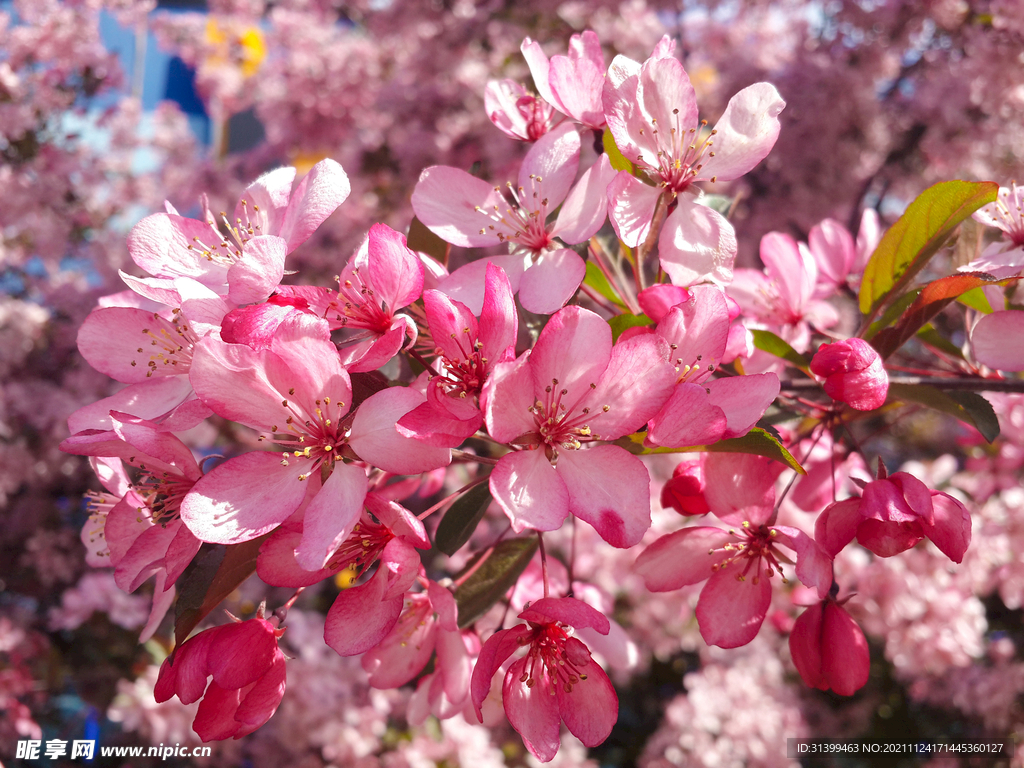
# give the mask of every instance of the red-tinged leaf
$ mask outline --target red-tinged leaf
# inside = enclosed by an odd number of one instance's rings
[[[977,272],[959,273],[936,280],[924,286],[913,302],[906,310],[894,326],[882,330],[870,341],[883,358],[888,357],[918,332],[931,318],[964,293],[988,285],[1005,285],[1019,278],[1012,278],[997,280],[987,273]]]
[[[190,632],[241,584],[255,572],[257,558],[261,544],[271,534],[267,534],[250,541],[230,546],[218,545],[206,550],[190,564],[178,583],[178,593],[175,609],[175,642],[178,646],[187,639]]]
[[[464,628],[472,624],[508,592],[528,565],[539,545],[535,535],[524,538],[502,540],[491,549],[473,557],[462,573],[473,572],[454,592],[457,605],[459,627]]]
[[[953,416],[968,425],[977,429],[990,444],[999,434],[1000,429],[998,419],[990,403],[979,394],[967,391],[944,391],[928,385],[904,384],[891,383],[889,389],[889,401],[896,400],[916,403]]]
[[[351,373],[350,378],[352,386],[353,400],[350,412],[354,411],[357,406],[374,394],[389,387],[390,381],[378,371],[373,371],[362,373]]]
[[[896,223],[886,232],[866,266],[859,295],[860,310],[871,317],[887,302],[899,296],[912,279],[943,244],[957,225],[982,206],[995,201],[998,191],[998,184],[994,182],[970,182],[957,180],[935,184],[916,198]]]
[[[635,455],[642,455],[674,453],[711,452],[742,453],[763,456],[784,464],[801,474],[807,473],[799,462],[773,434],[760,427],[753,427],[747,435],[721,440],[713,444],[681,447],[645,447],[646,432],[639,432],[619,439],[615,444]]]
[[[436,548],[450,556],[467,543],[486,513],[492,501],[489,485],[485,482],[469,490],[455,501],[445,514],[437,528],[434,541]]]
[[[411,222],[407,238],[407,245],[410,250],[422,252],[426,254],[443,266],[447,269],[451,245],[429,230],[418,218],[414,217]]]

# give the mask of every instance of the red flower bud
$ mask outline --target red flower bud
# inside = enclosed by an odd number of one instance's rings
[[[827,394],[835,400],[847,403],[856,410],[872,410],[879,407],[885,402],[888,389],[888,378],[877,351],[867,342],[859,338],[852,338],[830,344],[822,344],[809,365],[815,376],[825,378],[824,387]]]
[[[866,684],[870,666],[869,649],[862,631],[846,610],[833,600],[829,599],[809,608],[797,618],[789,638],[790,651],[795,665],[806,685],[823,690],[830,689],[841,695],[850,696]]]
[[[663,507],[671,508],[683,515],[700,515],[707,514],[710,510],[704,496],[704,490],[705,484],[702,464],[698,461],[683,461],[675,469],[672,477],[663,487],[661,494],[661,503]]]

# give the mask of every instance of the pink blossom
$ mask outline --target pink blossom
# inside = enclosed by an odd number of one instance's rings
[[[821,344],[810,364],[811,373],[824,378],[824,391],[834,400],[847,403],[856,410],[869,411],[881,407],[885,402],[888,391],[888,377],[879,354],[867,341],[855,337],[830,344]]]
[[[518,532],[528,528],[544,531],[557,529],[570,513],[594,526],[603,538],[617,548],[636,544],[650,525],[650,479],[644,463],[618,446],[599,445],[582,450],[586,444],[614,440],[635,431],[657,412],[673,387],[674,371],[667,361],[667,343],[651,333],[612,345],[611,330],[606,322],[590,311],[571,305],[552,315],[532,350],[513,361],[496,365],[491,379],[485,385],[481,402],[491,437],[516,449],[502,457],[490,476],[490,490]]]
[[[554,127],[556,120],[555,108],[542,98],[529,93],[523,86],[511,79],[489,80],[484,93],[484,105],[491,122],[509,137],[523,141],[537,141]]]
[[[870,657],[867,642],[859,626],[838,602],[830,598],[807,608],[796,620],[789,637],[789,646],[793,661],[805,684],[821,690],[832,690],[839,695],[851,696],[867,683],[870,669]]]
[[[522,737],[527,749],[542,762],[550,762],[558,751],[560,721],[587,747],[597,746],[607,738],[618,717],[618,700],[615,691],[603,669],[593,661],[586,645],[566,632],[566,627],[592,628],[602,635],[609,632],[609,621],[604,615],[574,598],[543,598],[525,609],[518,617],[528,622],[494,633],[483,646],[472,677],[472,695],[478,718],[482,721],[481,704],[489,693],[494,672],[519,648],[528,648],[527,654],[510,665],[504,677],[502,696],[505,712],[510,723]]]
[[[669,343],[676,374],[676,384],[670,398],[650,421],[647,440],[651,445],[677,447],[710,444],[722,439],[743,435],[754,425],[778,394],[779,382],[776,374],[770,373],[714,379],[710,378],[725,355],[730,331],[730,314],[727,300],[720,290],[711,286],[698,286],[691,289],[686,300],[671,309],[658,324],[656,334]]]
[[[1024,188],[1018,187],[1015,183],[1011,183],[1010,187],[1000,187],[995,202],[987,204],[973,214],[973,218],[980,223],[1001,230],[1012,243],[1016,247],[1024,246]]]
[[[221,215],[227,235],[222,234],[204,200],[204,220],[183,218],[168,204],[168,212],[149,215],[133,228],[128,239],[129,253],[136,264],[155,278],[126,278],[130,287],[144,295],[178,277],[190,277],[240,305],[266,300],[283,275],[285,256],[303,243],[348,196],[350,189],[348,178],[338,163],[326,158],[316,165],[292,191],[296,170],[290,167],[281,168],[263,175],[247,187],[235,209],[233,222]]]
[[[858,252],[852,236],[844,226],[830,217],[821,221],[812,228],[808,237],[808,248],[817,266],[817,279],[813,294],[815,298],[825,298],[835,293],[838,288],[846,283],[851,273],[857,271]]]
[[[890,557],[913,547],[924,538],[929,538],[952,562],[961,563],[971,540],[971,515],[961,502],[946,493],[930,490],[920,480],[905,472],[899,472],[887,477],[880,461],[878,479],[865,485],[862,498],[849,499],[831,504],[816,518],[815,539],[828,554],[833,557],[856,537],[859,543],[880,557]]]
[[[522,42],[521,50],[528,63],[535,84],[541,96],[557,109],[585,126],[595,130],[604,129],[605,121],[602,99],[605,75],[604,57],[599,38],[593,31],[587,30],[580,34],[574,34],[570,39],[568,56],[556,55],[549,60],[538,43],[527,38]]]
[[[399,433],[436,446],[456,447],[483,425],[483,417],[477,400],[494,365],[514,359],[518,317],[509,281],[501,267],[488,263],[485,281],[484,303],[478,322],[466,306],[436,290],[425,292],[424,301],[426,318],[435,346],[437,375],[432,375],[427,386],[427,401],[404,416],[398,423]]]
[[[285,657],[278,646],[278,639],[284,632],[275,619],[265,621],[260,610],[257,618],[208,629],[186,640],[163,662],[154,692],[156,701],[161,704],[176,694],[184,705],[202,699],[192,728],[204,742],[231,738],[238,739],[255,731],[272,717],[284,695],[286,678]],[[214,679],[207,685],[210,675]]]
[[[796,553],[796,575],[805,584],[816,589],[821,600],[826,597],[832,583],[831,560],[810,536],[797,528],[773,525],[774,475],[767,459],[750,455],[714,453],[705,459],[705,497],[712,512],[727,524],[741,524],[741,528],[690,527],[662,537],[644,550],[637,559],[635,569],[643,578],[648,589],[657,592],[671,591],[707,580],[698,600],[696,614],[702,637],[710,645],[732,648],[747,644],[757,635],[771,602],[771,578],[777,575],[784,579],[782,564],[792,562],[779,548],[784,547]]]
[[[518,185],[506,184],[512,203],[505,198],[501,189],[456,168],[434,166],[424,170],[411,198],[417,217],[432,231],[447,242],[464,247],[487,247],[507,242],[513,254],[491,259],[504,268],[514,291],[518,290],[525,309],[547,315],[564,305],[577,290],[585,274],[584,260],[555,241],[555,237],[572,245],[587,240],[602,226],[606,215],[605,191],[613,173],[606,156],[585,172],[575,187],[571,187],[579,165],[580,137],[570,124],[549,132],[532,147],[520,167]],[[480,286],[484,266],[478,262],[459,269],[439,285],[441,290],[468,305],[475,314],[481,309]],[[552,223],[547,218],[558,208],[559,212]]]
[[[971,330],[970,337],[971,346],[975,359],[979,362],[991,368],[1006,371],[1024,371],[1024,311],[1015,310],[993,312],[982,317]]]
[[[661,503],[663,507],[671,508],[683,515],[703,515],[709,513],[710,509],[704,496],[705,482],[702,461],[698,460],[685,460],[677,465],[672,476],[663,486],[661,494]]]

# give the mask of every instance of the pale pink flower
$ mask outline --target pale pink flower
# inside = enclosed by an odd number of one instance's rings
[[[437,356],[435,363],[439,372],[431,377],[427,387],[427,402],[405,415],[398,423],[399,432],[432,445],[455,448],[482,426],[483,416],[478,403],[484,384],[496,364],[514,359],[518,320],[510,283],[502,268],[488,263],[485,281],[484,304],[478,321],[465,305],[436,290],[427,291],[424,295],[425,314]]]
[[[277,627],[277,619],[265,620],[261,610],[256,618],[208,629],[186,640],[163,662],[154,692],[156,701],[161,704],[176,694],[184,705],[202,699],[192,727],[204,742],[231,738],[238,739],[255,731],[272,717],[284,695],[286,680],[285,657],[278,646],[278,640],[285,630]]]
[[[527,648],[527,654],[510,665],[505,675],[502,690],[504,709],[510,723],[522,737],[527,749],[542,762],[552,761],[559,748],[560,721],[587,747],[597,746],[607,738],[619,715],[617,694],[603,669],[593,661],[586,645],[568,633],[565,628],[592,628],[602,635],[609,632],[609,621],[603,614],[575,598],[544,598],[528,606],[518,617],[528,622],[494,633],[483,646],[472,677],[472,695],[478,718],[482,721],[481,704],[490,691],[492,676],[512,654],[521,648]]]
[[[484,93],[484,103],[487,114],[493,124],[510,137],[522,141],[537,141],[555,126],[557,117],[553,106],[542,98],[529,93],[522,85],[511,79],[489,80]]]
[[[709,280],[722,284],[730,282],[737,246],[732,226],[716,211],[694,202],[691,185],[698,181],[726,181],[738,178],[758,164],[769,153],[779,133],[778,115],[786,105],[772,84],[754,83],[734,96],[713,131],[706,135],[702,131],[707,122],[699,122],[694,88],[680,62],[663,49],[641,64],[620,55],[613,60],[604,85],[603,104],[609,128],[621,153],[652,179],[654,187],[622,170],[608,188],[609,214],[620,240],[633,248],[647,240],[658,200],[664,193],[677,198],[678,206],[665,222],[659,241],[660,262],[675,284],[685,286]]]
[[[817,278],[813,294],[814,298],[826,298],[832,295],[851,278],[851,273],[857,272],[858,250],[850,233],[844,226],[834,219],[829,218],[821,221],[811,229],[808,238],[808,249],[815,261],[817,268]]]
[[[337,162],[327,159],[318,163],[292,191],[296,170],[290,167],[281,168],[263,175],[247,187],[235,209],[233,222],[221,214],[226,233],[221,232],[204,199],[204,220],[183,218],[168,204],[168,211],[146,217],[133,228],[128,237],[129,253],[136,264],[154,277],[141,279],[122,275],[133,290],[160,301],[157,293],[176,277],[190,277],[237,304],[246,304],[266,300],[283,277],[285,257],[303,243],[348,196],[350,189],[348,177]]]
[[[353,401],[350,379],[329,336],[327,322],[301,313],[279,326],[270,348],[261,351],[207,337],[197,346],[190,378],[201,399],[218,415],[260,430],[285,452],[250,452],[224,462],[199,481],[182,504],[182,519],[201,540],[219,543],[241,543],[266,533],[285,521],[302,503],[310,476],[327,466],[332,473],[305,511],[302,543],[298,547],[299,562],[308,570],[318,570],[357,522],[367,490],[366,469],[340,460],[353,452],[365,461],[399,474],[415,474],[448,464],[449,452],[399,435],[394,425],[400,417],[424,400],[420,393],[403,387],[380,391],[362,403],[349,428],[342,425]]]
[[[589,29],[580,34],[571,35],[568,56],[557,55],[548,60],[539,43],[528,38],[524,39],[521,50],[529,66],[533,80],[541,96],[550,104],[583,125],[594,130],[601,130],[606,126],[602,98],[605,76],[604,56],[598,36]]]
[[[578,255],[555,240],[574,245],[589,239],[603,224],[606,214],[605,191],[613,173],[605,155],[572,186],[579,165],[580,139],[574,127],[568,124],[548,133],[532,147],[521,165],[517,187],[508,182],[506,188],[513,201],[506,200],[501,186],[493,186],[461,170],[443,166],[425,168],[412,195],[412,204],[418,218],[432,231],[447,242],[464,247],[485,247],[508,243],[512,254],[489,259],[502,266],[525,308],[544,315],[556,311],[570,299],[584,278],[585,264]],[[474,262],[458,270],[440,284],[439,289],[466,304],[474,314],[481,310],[484,263]],[[549,223],[548,218],[558,208],[558,215]]]
[[[849,404],[854,410],[869,411],[881,407],[885,402],[888,391],[888,377],[879,354],[868,342],[860,338],[854,337],[829,344],[821,344],[810,363],[810,370],[814,375],[825,379],[823,386],[826,393],[834,400]]]
[[[673,387],[674,371],[667,361],[667,343],[651,333],[612,345],[611,329],[598,315],[574,305],[552,315],[533,349],[512,362],[498,364],[484,388],[481,402],[490,436],[516,449],[502,457],[490,476],[491,492],[518,532],[528,528],[545,531],[558,529],[570,513],[594,526],[603,538],[617,548],[635,545],[650,525],[650,477],[642,460],[613,445],[583,446],[600,441],[612,441],[635,431],[657,412]]]
[[[993,312],[982,317],[971,330],[970,341],[974,357],[977,361],[993,369],[1011,372],[1024,371],[1024,311],[1015,310]]]
[[[656,334],[669,344],[676,373],[676,384],[669,399],[650,422],[646,440],[653,445],[676,447],[703,445],[746,434],[779,393],[778,376],[769,373],[710,379],[725,355],[730,332],[730,313],[726,296],[717,287],[699,286],[690,289],[686,300],[672,308],[657,325]]]
[[[831,560],[809,535],[796,528],[771,524],[774,501],[774,474],[767,459],[751,455],[715,453],[705,459],[705,496],[712,512],[723,521],[741,528],[690,527],[662,537],[637,557],[635,569],[643,578],[648,589],[657,592],[671,591],[707,580],[698,600],[696,614],[702,637],[710,645],[732,648],[747,644],[757,635],[771,602],[771,579],[777,575],[784,578],[782,563],[792,562],[790,555],[781,551],[782,546],[796,554],[796,575],[804,584],[817,590],[820,600],[827,596],[832,583]]]
[[[980,223],[1001,230],[1007,238],[1016,247],[1024,246],[1024,188],[1018,187],[1015,183],[1011,183],[1010,187],[1000,187],[995,202],[985,205],[973,214],[973,218]]]
[[[867,683],[870,669],[870,655],[866,639],[859,626],[839,603],[831,598],[808,607],[796,620],[789,636],[789,647],[793,661],[805,684],[821,690],[832,690],[839,695],[851,696]]]
[[[917,478],[905,472],[898,472],[886,477],[884,465],[879,462],[879,479],[865,485],[862,498],[849,499],[831,504],[816,518],[815,539],[832,558],[856,537],[860,544],[880,557],[890,557],[913,547],[926,537],[954,562],[961,563],[971,540],[971,514],[961,502],[946,493],[931,490]]]

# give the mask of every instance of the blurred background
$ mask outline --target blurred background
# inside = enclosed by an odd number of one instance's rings
[[[3,0],[0,4],[0,715],[0,760],[11,759],[18,738],[99,738],[101,744],[199,743],[189,727],[195,707],[153,704],[152,688],[169,632],[140,647],[136,638],[149,610],[147,594],[123,595],[108,572],[86,568],[79,533],[86,518],[82,495],[97,486],[85,460],[58,452],[71,411],[112,393],[117,385],[78,358],[76,330],[100,296],[124,289],[117,270],[131,270],[124,239],[132,224],[169,201],[185,215],[196,215],[204,192],[213,211],[230,210],[244,185],[265,170],[287,163],[304,172],[324,156],[340,161],[352,181],[351,197],[288,262],[306,281],[328,285],[374,221],[405,231],[412,217],[409,196],[422,168],[441,163],[504,180],[529,148],[493,128],[482,105],[488,79],[530,79],[518,47],[526,35],[542,42],[549,55],[565,52],[570,34],[593,28],[610,58],[619,52],[642,61],[665,33],[674,37],[705,117],[713,124],[734,92],[751,83],[769,79],[787,102],[779,141],[765,163],[721,193],[740,196],[733,214],[743,265],[755,266],[760,236],[779,229],[802,239],[821,218],[834,217],[856,232],[862,209],[873,207],[890,224],[917,193],[939,179],[1024,179],[1024,0],[680,0],[364,0]],[[628,557],[589,565],[595,581],[604,578],[642,655],[620,682],[621,724],[606,744],[590,752],[567,743],[554,765],[781,765],[784,736],[1006,734],[1023,727],[1024,665],[1020,663],[1023,531],[1019,477],[1024,409],[1007,399],[1002,409],[1007,445],[981,453],[947,426],[924,423],[896,435],[895,456],[993,506],[975,527],[978,556],[955,574],[921,557],[880,567],[866,625],[876,663],[868,688],[849,701],[802,688],[785,651],[785,615],[748,648],[726,653],[704,649],[693,627],[693,594],[629,594]],[[313,606],[288,617],[289,681],[284,705],[269,725],[240,742],[217,746],[214,757],[166,764],[273,766],[468,766],[529,764],[515,733],[448,721],[410,728],[403,718],[408,692],[370,690],[358,662],[340,658],[321,644],[322,619]],[[260,596],[242,589],[231,600],[243,614]]]

